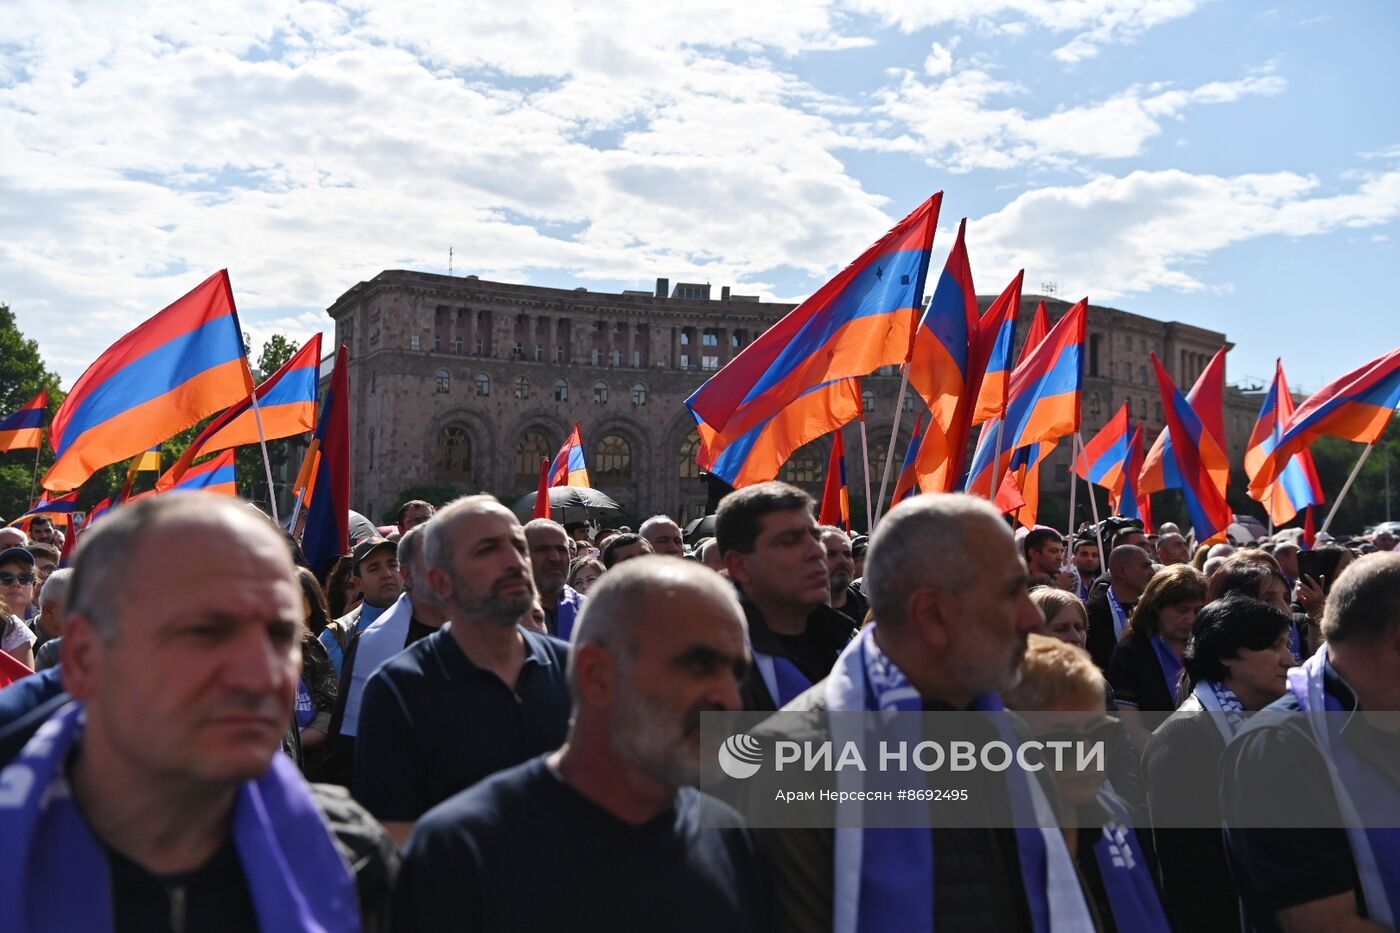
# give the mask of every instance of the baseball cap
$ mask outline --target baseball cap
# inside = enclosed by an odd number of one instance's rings
[[[0,552],[0,564],[15,562],[23,563],[30,567],[34,567],[34,556],[24,547],[15,546],[6,549]]]
[[[352,571],[357,574],[360,564],[374,552],[384,548],[388,548],[396,553],[397,548],[396,544],[382,537],[375,536],[366,538],[354,546],[352,553]]]

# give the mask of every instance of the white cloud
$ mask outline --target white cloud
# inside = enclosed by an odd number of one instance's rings
[[[1017,83],[996,78],[990,71],[978,68],[955,69],[944,79],[931,82],[912,70],[896,72],[897,81],[878,92],[876,110],[904,129],[903,138],[852,141],[854,145],[872,148],[891,148],[923,153],[928,162],[958,173],[980,168],[1006,169],[1029,163],[1065,167],[1081,159],[1120,159],[1141,155],[1148,141],[1160,134],[1164,120],[1180,120],[1191,107],[1234,102],[1246,97],[1275,95],[1287,88],[1284,79],[1273,74],[1252,75],[1235,81],[1207,83],[1192,89],[1168,89],[1163,86],[1132,86],[1106,100],[1033,116],[1018,108],[993,106],[996,99],[1028,95],[1028,89]]]
[[[1100,176],[1080,186],[1043,188],[1023,194],[998,211],[968,223],[968,246],[978,266],[994,270],[991,280],[1003,280],[1024,266],[1033,281],[1056,279],[1066,295],[1089,295],[1095,302],[1165,288],[1189,293],[1227,285],[1203,280],[1194,268],[1209,255],[1239,242],[1269,236],[1300,237],[1322,235],[1336,230],[1372,227],[1400,219],[1400,171],[1374,175],[1350,192],[1322,194],[1317,178],[1286,172],[1225,177],[1173,171],[1135,172],[1124,177]]]
[[[1097,55],[1102,46],[1133,41],[1149,29],[1188,16],[1200,5],[1198,0],[1074,0],[1070,3],[1051,0],[848,0],[851,8],[875,15],[906,32],[952,23],[982,27],[996,32],[1021,34],[1025,20],[1056,33],[1073,33],[1069,41],[1054,52],[1056,58],[1071,64]]]

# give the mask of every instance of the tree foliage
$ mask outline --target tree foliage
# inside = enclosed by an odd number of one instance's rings
[[[45,389],[49,390],[49,418],[56,412],[66,395],[60,387],[59,377],[44,364],[36,341],[24,337],[9,306],[0,303],[0,417],[8,416]],[[0,515],[7,519],[28,509],[31,502],[30,493],[35,473],[35,450],[20,450],[9,454],[0,454]],[[38,455],[38,470],[40,477],[53,463],[52,451],[46,444]]]

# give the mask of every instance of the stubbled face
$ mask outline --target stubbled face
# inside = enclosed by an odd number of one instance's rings
[[[133,567],[161,565],[161,575],[129,574],[121,584],[126,595],[111,606],[119,619],[115,637],[105,642],[88,619],[73,619],[63,652],[64,681],[75,696],[88,702],[90,727],[100,729],[115,753],[135,767],[154,776],[237,783],[264,774],[291,719],[301,664],[300,640],[303,600],[285,544],[269,529],[221,512],[209,516],[174,518],[154,528],[137,546]]]
[[[1064,562],[1065,548],[1062,542],[1055,540],[1048,540],[1040,549],[1032,548],[1028,549],[1027,557],[1031,572],[1049,574],[1053,576],[1059,572]]]
[[[455,516],[447,533],[453,536],[453,556],[449,574],[437,568],[429,569],[430,580],[436,592],[454,607],[453,618],[471,619],[503,625],[514,625],[537,599],[524,531],[512,512],[497,504],[488,504],[476,510]]]
[[[1189,559],[1189,548],[1185,540],[1176,536],[1159,538],[1157,549],[1160,562],[1165,565],[1184,563]]]
[[[964,532],[970,561],[976,561],[974,582],[962,592],[954,595],[949,614],[955,621],[956,634],[948,648],[951,668],[964,678],[964,687],[974,694],[1008,690],[1016,685],[1029,634],[1039,631],[1044,622],[1041,612],[1030,599],[1026,586],[1027,573],[1017,556],[1014,541],[1005,527],[987,519],[968,521]]]
[[[824,532],[821,539],[827,560],[830,592],[834,594],[845,590],[854,579],[855,567],[849,538],[842,532]]]
[[[733,604],[689,587],[678,587],[665,596],[648,599],[648,610],[667,624],[638,624],[630,656],[618,658],[609,719],[610,733],[618,754],[645,774],[672,786],[694,785],[701,773],[700,716],[703,712],[739,710],[739,687],[748,670],[748,653],[742,618]]]
[[[56,529],[50,520],[37,518],[31,524],[29,532],[30,539],[35,543],[56,544]]]
[[[1100,571],[1100,559],[1097,544],[1081,544],[1075,548],[1073,556],[1073,563],[1082,575],[1091,578],[1097,576]]]
[[[545,526],[532,529],[526,534],[534,580],[537,590],[547,594],[559,594],[567,578],[571,554],[566,536],[561,529]]]
[[[763,514],[753,552],[747,554],[731,551],[724,556],[731,575],[751,598],[809,611],[830,602],[830,587],[826,553],[816,521],[808,509],[797,508]]]

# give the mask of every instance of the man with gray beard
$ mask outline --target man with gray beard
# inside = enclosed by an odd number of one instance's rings
[[[845,531],[836,526],[820,526],[821,542],[826,552],[828,571],[830,579],[831,607],[845,615],[858,627],[864,623],[869,603],[859,589],[852,585],[855,575],[855,568],[851,539]]]
[[[736,710],[749,661],[743,612],[732,588],[721,577],[693,562],[659,555],[609,570],[592,590],[575,631],[568,678],[577,708],[565,747],[489,778],[430,811],[415,827],[399,877],[395,924],[402,931],[654,930],[741,933],[771,928],[764,873],[749,835],[732,809],[694,789],[701,767],[700,713]]]
[[[558,747],[564,740],[571,708],[565,673],[569,650],[566,643],[516,624],[537,600],[525,535],[517,518],[490,495],[475,495],[448,504],[425,527],[424,557],[427,584],[444,604],[450,622],[385,663],[366,685],[361,706],[353,786],[354,795],[402,844],[417,819],[431,807],[496,772]]]

